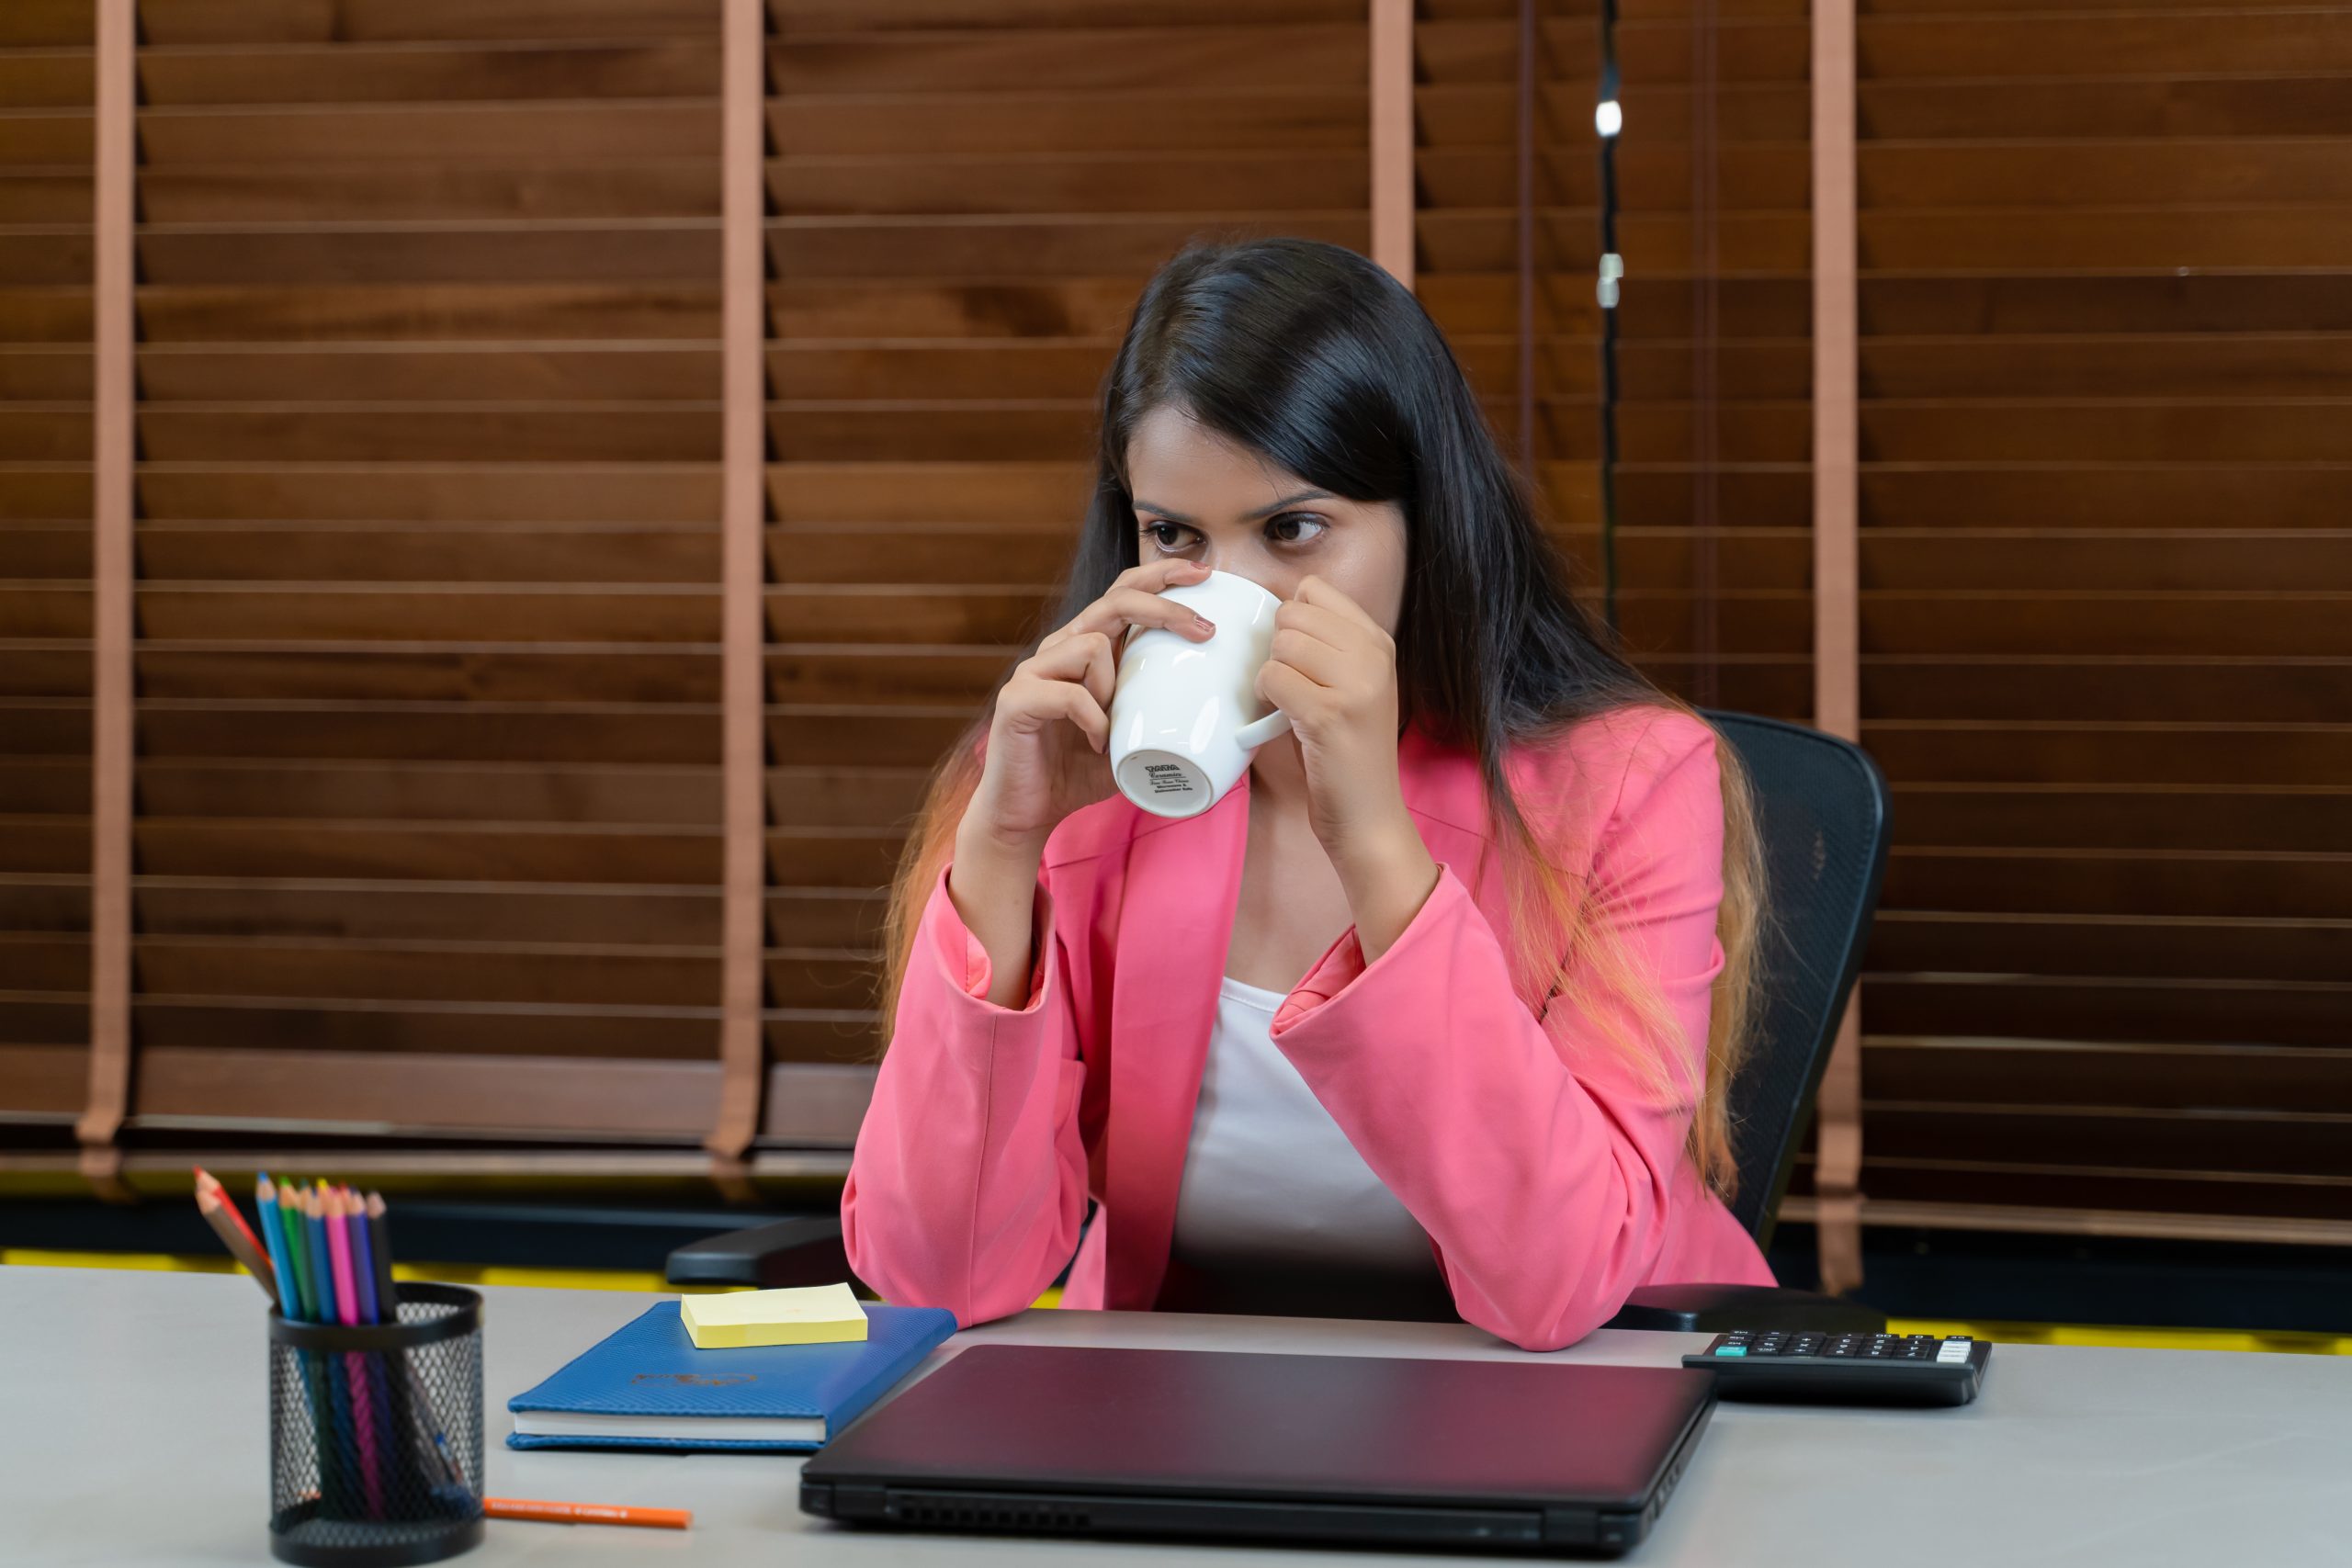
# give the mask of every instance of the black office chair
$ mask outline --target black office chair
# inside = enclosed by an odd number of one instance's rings
[[[1702,714],[1735,748],[1751,777],[1766,866],[1767,928],[1763,933],[1763,994],[1748,1060],[1733,1084],[1731,1110],[1740,1182],[1731,1211],[1761,1247],[1767,1247],[1872,924],[1891,841],[1890,794],[1876,763],[1860,747],[1815,729],[1742,714],[1703,709]],[[1608,1326],[1719,1332],[1741,1326],[1875,1331],[1884,1326],[1884,1314],[1839,1298],[1773,1287],[1675,1285],[1638,1289]]]
[[[1872,922],[1891,837],[1888,790],[1876,764],[1859,747],[1815,729],[1746,715],[1703,710],[1747,765],[1756,795],[1767,874],[1763,998],[1753,1047],[1731,1099],[1741,1182],[1732,1211],[1762,1247],[1767,1246]],[[1743,1326],[1873,1331],[1883,1326],[1884,1314],[1838,1298],[1779,1287],[1677,1285],[1638,1289],[1608,1327],[1716,1331]],[[805,1215],[726,1235],[671,1253],[667,1272],[671,1282],[785,1286],[851,1278],[836,1217]]]

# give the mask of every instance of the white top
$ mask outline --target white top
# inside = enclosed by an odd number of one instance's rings
[[[1426,1271],[1435,1269],[1427,1234],[1366,1164],[1291,1063],[1271,1041],[1271,1022],[1285,996],[1224,976],[1179,1192],[1170,1249],[1186,1257],[1245,1262],[1250,1258]]]

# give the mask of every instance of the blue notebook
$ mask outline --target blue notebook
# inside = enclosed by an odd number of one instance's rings
[[[663,1301],[594,1346],[535,1388],[507,1401],[515,1427],[506,1440],[511,1448],[635,1448],[773,1451],[815,1450],[896,1383],[956,1328],[953,1314],[943,1309],[866,1304],[869,1337],[862,1342],[698,1349],[688,1337],[675,1301]]]

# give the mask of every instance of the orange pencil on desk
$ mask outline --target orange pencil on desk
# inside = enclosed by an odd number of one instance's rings
[[[487,1517],[563,1523],[594,1523],[684,1529],[691,1526],[692,1511],[575,1503],[487,1497],[483,1499],[483,1511]]]

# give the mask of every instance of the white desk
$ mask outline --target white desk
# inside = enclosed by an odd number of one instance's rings
[[[1999,1346],[1978,1401],[1958,1410],[1894,1411],[1723,1404],[1638,1564],[1902,1568],[1930,1564],[2301,1565],[2352,1562],[2352,1358]],[[0,1561],[17,1567],[267,1563],[265,1302],[243,1277],[0,1267]],[[848,1532],[798,1513],[796,1460],[766,1456],[510,1451],[503,1402],[642,1310],[650,1298],[627,1293],[495,1289],[484,1292],[490,1495],[693,1508],[691,1532],[492,1521],[484,1545],[453,1562],[490,1563],[902,1564],[1216,1564],[1218,1568],[1325,1568],[1342,1562],[1412,1564],[1408,1555]],[[928,1366],[978,1340],[1492,1359],[1522,1354],[1467,1326],[1035,1311],[956,1337]],[[1703,1337],[1602,1331],[1559,1359],[1668,1366]]]

